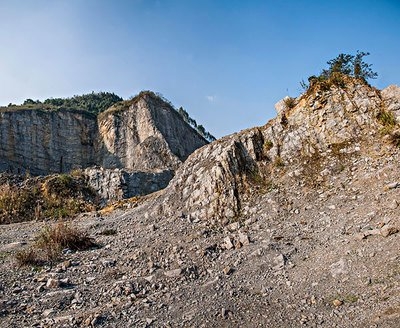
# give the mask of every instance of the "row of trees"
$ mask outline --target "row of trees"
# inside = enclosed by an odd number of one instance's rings
[[[116,103],[123,100],[122,98],[117,95],[113,93],[105,92],[101,92],[97,93],[93,92],[92,93],[79,96],[74,96],[70,98],[52,98],[46,99],[43,103],[58,107],[63,107],[75,109],[80,109],[85,110],[94,114],[100,113],[104,111]]]
[[[55,108],[63,108],[84,110],[94,114],[97,114],[104,111],[111,106],[116,103],[123,100],[122,98],[118,96],[113,93],[105,92],[99,92],[97,93],[93,92],[89,94],[79,95],[68,98],[51,98],[47,99],[42,102],[38,100],[27,99],[23,102],[22,106],[46,105],[46,107]],[[12,107],[12,104],[8,105]]]
[[[211,142],[217,139],[207,131],[205,129],[203,126],[204,125],[198,125],[196,121],[197,120],[195,120],[189,116],[188,112],[181,107],[177,110],[177,111],[183,119],[184,121],[190,125],[201,135],[207,140]]]

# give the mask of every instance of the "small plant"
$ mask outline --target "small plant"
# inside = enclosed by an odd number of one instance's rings
[[[393,112],[386,110],[382,110],[377,114],[377,118],[380,123],[385,127],[393,127],[397,124],[395,116],[393,113]]]
[[[264,152],[267,152],[273,148],[273,144],[272,141],[268,140],[264,142],[263,148]]]
[[[41,264],[42,262],[38,257],[38,251],[31,247],[27,249],[25,249],[20,251],[15,254],[15,258],[19,267],[31,265],[29,266],[36,266]]]
[[[287,96],[289,97],[285,97],[283,101],[284,101],[285,107],[288,110],[294,108],[296,105],[296,98],[291,97]]]
[[[74,227],[64,221],[52,226],[46,226],[39,234],[36,238],[35,248],[36,248],[44,252],[47,261],[54,261],[59,259],[62,250],[66,248],[77,251],[85,250],[97,246],[93,238],[89,237],[87,233]]]
[[[274,166],[277,167],[283,167],[284,165],[284,163],[281,157],[280,156],[276,156],[274,162]]]
[[[93,239],[85,232],[65,222],[59,222],[57,224],[43,228],[36,238],[35,243],[29,248],[16,253],[15,258],[19,266],[28,266],[26,265],[37,266],[50,262],[51,263],[59,260],[62,254],[62,250],[66,248],[77,251],[85,250],[94,247],[98,246]]]

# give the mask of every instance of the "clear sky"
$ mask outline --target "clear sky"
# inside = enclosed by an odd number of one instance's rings
[[[96,91],[111,91],[126,99],[142,90],[152,90],[161,93],[177,107],[183,106],[196,121],[218,137],[250,127],[264,124],[275,115],[274,104],[286,95],[298,96],[301,90],[299,82],[326,67],[326,61],[341,53],[355,53],[357,49],[372,53],[365,59],[380,76],[371,83],[381,89],[390,84],[400,84],[400,0],[288,0],[284,1],[186,0],[0,0],[0,105],[23,102],[27,98],[43,100],[50,97],[64,97]]]

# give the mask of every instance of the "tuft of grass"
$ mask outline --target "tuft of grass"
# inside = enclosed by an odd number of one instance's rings
[[[384,110],[382,109],[377,115],[377,119],[384,127],[388,128],[392,128],[397,124],[395,116],[392,111]]]
[[[44,227],[36,237],[35,242],[30,248],[18,252],[15,256],[17,263],[21,266],[31,265],[33,266],[42,265],[48,262],[52,263],[61,259],[62,254],[62,250],[67,248],[76,251],[80,251],[90,249],[99,245],[84,231],[77,228],[66,222],[60,222],[56,224]]]
[[[296,105],[296,98],[290,97],[289,96],[284,98],[284,104],[286,109],[288,110],[294,108]]]
[[[281,157],[280,156],[276,156],[274,162],[274,166],[277,167],[283,167],[284,165],[284,163]]]
[[[30,248],[19,251],[15,254],[15,258],[19,267],[26,266],[37,266],[42,264],[42,260],[39,257],[38,251],[31,247]]]

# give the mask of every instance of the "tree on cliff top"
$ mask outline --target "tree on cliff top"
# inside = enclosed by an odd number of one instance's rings
[[[341,53],[335,58],[328,61],[328,69],[323,69],[319,76],[312,76],[308,77],[309,85],[303,81],[300,83],[303,89],[308,90],[310,86],[317,82],[325,84],[329,88],[331,84],[342,86],[344,85],[343,76],[353,77],[361,80],[367,83],[367,79],[374,79],[379,75],[371,69],[372,64],[369,64],[364,61],[364,57],[370,54],[367,52],[357,51],[355,55]]]
[[[364,63],[363,57],[370,55],[368,52],[363,52],[357,51],[356,55],[344,54],[340,54],[335,58],[327,62],[330,68],[322,70],[321,76],[328,78],[334,73],[339,73],[358,78],[365,80],[370,79],[376,78],[378,74],[372,70],[372,64]]]

